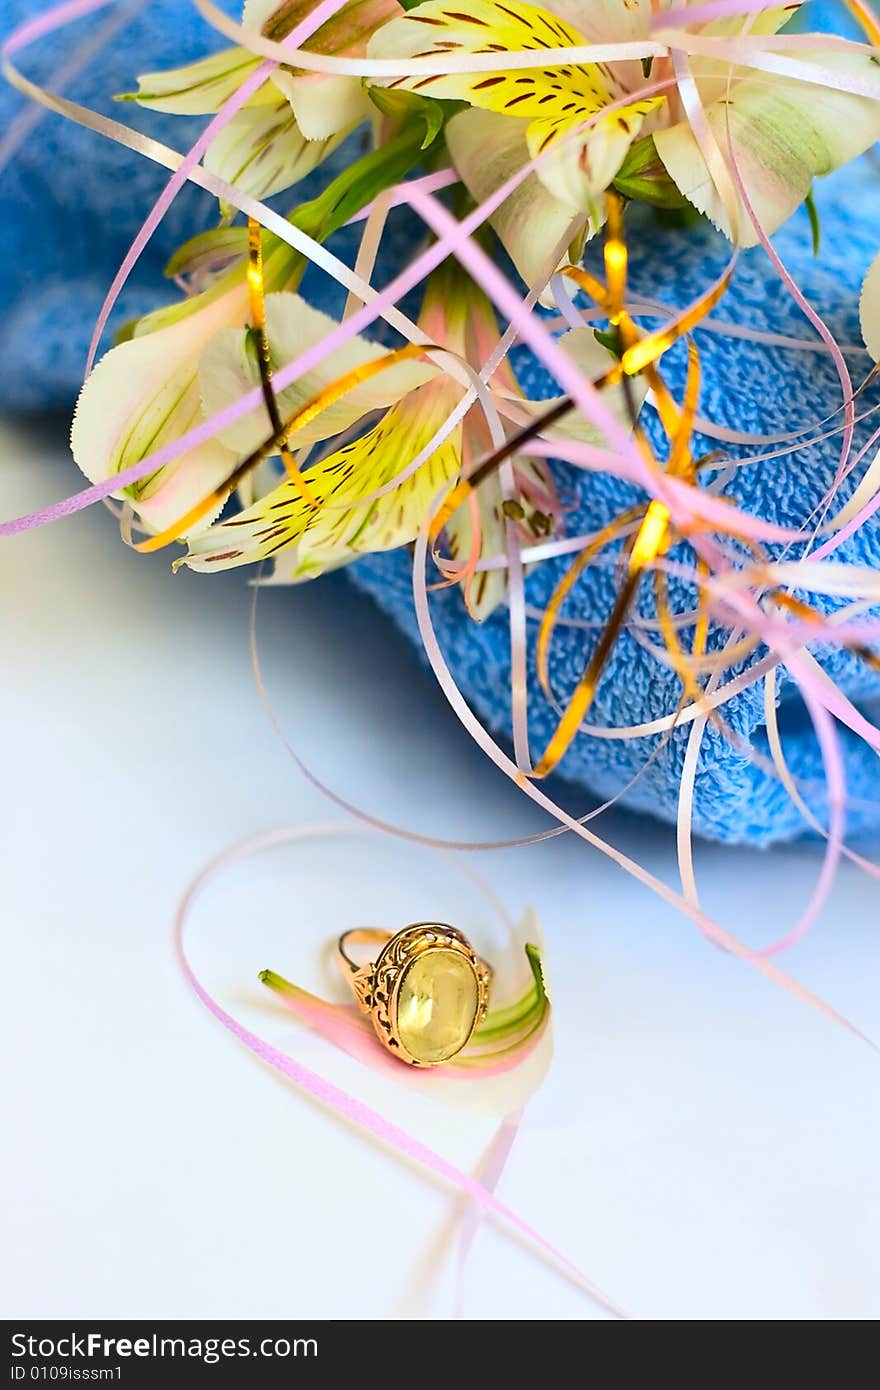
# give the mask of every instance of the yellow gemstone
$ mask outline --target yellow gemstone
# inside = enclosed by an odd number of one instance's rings
[[[422,952],[406,970],[399,989],[397,1009],[397,1030],[402,1044],[411,1057],[424,1064],[435,1064],[449,1059],[461,1050],[467,1042],[474,1027],[479,1001],[477,976],[470,962],[458,952],[441,947]]]

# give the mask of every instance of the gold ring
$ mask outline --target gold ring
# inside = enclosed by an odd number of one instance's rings
[[[425,1067],[439,1065],[455,1057],[467,1044],[488,1010],[490,968],[479,958],[465,935],[452,926],[436,923],[414,923],[395,933],[376,928],[354,928],[338,938],[337,958],[363,1012],[369,1014],[379,1040],[395,1056],[408,1064]],[[347,953],[350,946],[381,946],[378,956],[361,966]]]

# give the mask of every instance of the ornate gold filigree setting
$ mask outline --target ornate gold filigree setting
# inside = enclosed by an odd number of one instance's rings
[[[399,1059],[413,1066],[433,1066],[449,1060],[465,1047],[487,1012],[491,974],[489,967],[481,960],[464,934],[448,924],[425,922],[411,924],[395,934],[370,928],[354,929],[340,937],[338,952],[340,963],[362,1010],[369,1015],[380,1042]],[[408,977],[417,963],[421,963],[420,978],[430,982],[433,969],[448,976],[451,969],[465,985],[464,993],[470,1000],[469,987],[473,990],[473,1004],[465,1003],[457,1020],[458,1034],[453,1038],[448,1055],[434,1056],[414,1043],[412,1029],[402,1028],[400,1014],[401,995]],[[347,953],[348,946],[381,944],[382,948],[374,962],[358,967]]]

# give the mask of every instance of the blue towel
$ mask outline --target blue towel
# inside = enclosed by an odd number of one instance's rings
[[[81,384],[92,329],[109,283],[148,211],[169,177],[167,171],[99,136],[43,110],[39,124],[0,173],[0,343],[4,369],[0,376],[0,409],[26,411],[70,406]],[[205,119],[168,116],[113,102],[113,94],[134,89],[138,72],[174,67],[216,50],[225,43],[200,18],[193,7],[178,0],[153,0],[64,91],[65,96],[184,150],[196,140]],[[128,320],[179,296],[176,288],[163,279],[162,270],[174,248],[216,218],[216,202],[190,186],[181,192],[136,268],[114,313],[105,345],[111,344],[113,331]],[[26,76],[51,88],[53,72],[124,6],[112,6],[22,51],[15,60]],[[0,79],[0,142],[31,103]],[[4,0],[3,34],[47,8],[43,0]]]
[[[69,405],[78,390],[91,329],[106,286],[167,174],[91,134],[48,115],[0,178],[0,345],[5,370],[0,377],[0,407],[22,411]],[[701,410],[720,425],[762,433],[797,429],[838,409],[840,397],[835,370],[826,355],[765,348],[751,341],[700,333],[704,383]],[[763,845],[804,834],[805,821],[767,765],[760,682],[725,706],[725,716],[741,742],[738,748],[711,725],[704,734],[696,786],[695,830],[712,839]],[[857,298],[862,276],[880,244],[880,189],[874,168],[863,161],[815,188],[824,233],[821,260],[813,261],[806,215],[798,213],[775,239],[782,257],[841,342],[859,343]],[[138,71],[183,63],[217,48],[218,41],[187,5],[155,0],[69,92],[75,99],[119,117],[108,93],[130,89]],[[624,803],[673,820],[688,730],[685,726],[661,745],[655,737],[617,742],[580,735],[563,761],[562,773],[603,799],[620,791],[645,767]],[[457,592],[445,591],[433,599],[439,637],[458,683],[481,717],[504,740],[509,732],[509,662],[506,619],[501,611],[480,627],[468,620]],[[730,252],[726,242],[706,225],[685,234],[660,228],[649,209],[634,209],[630,221],[634,291],[670,304],[686,304],[719,273]],[[830,484],[838,460],[834,440],[739,472],[729,490],[747,509],[786,526],[800,525]],[[680,683],[628,634],[622,635],[603,677],[589,721],[603,726],[640,723],[677,707]],[[748,327],[804,336],[807,327],[759,248],[745,254],[718,316]],[[116,325],[175,294],[164,289],[160,271],[172,248],[216,216],[210,198],[190,188],[178,199],[129,283],[115,317]],[[806,801],[821,821],[828,816],[821,756],[796,689],[783,682],[780,717],[786,755]],[[636,499],[631,487],[559,467],[560,487],[572,509],[565,524],[571,533],[595,530]],[[366,559],[349,571],[417,643],[408,554],[400,552]],[[880,827],[876,754],[842,729],[850,803],[848,830],[852,836]],[[880,679],[849,653],[827,650],[816,653],[847,694],[869,713],[880,709]],[[554,689],[564,698],[582,670],[585,648],[583,629],[559,627],[550,668]],[[616,584],[610,568],[597,566],[581,581],[566,610],[569,616],[593,619],[607,614]],[[202,121],[159,116],[127,106],[124,119],[182,149],[196,137]],[[22,59],[30,74],[43,81],[88,26],[84,24]],[[874,521],[840,549],[839,558],[852,563],[880,564],[880,523]],[[532,748],[542,749],[556,719],[533,680],[530,695]],[[536,396],[554,394],[554,385],[527,351],[513,357],[524,388]],[[562,572],[556,563],[544,565],[529,578],[529,600],[540,606]],[[5,130],[24,103],[14,92],[0,90],[0,129]],[[11,0],[5,11],[13,24],[45,7],[38,0]],[[411,250],[412,224],[401,219],[389,265]],[[665,368],[672,389],[680,390],[685,370],[681,351],[667,356]],[[331,308],[326,282],[309,277],[312,295]],[[684,586],[672,586],[673,602],[683,607],[693,600]],[[646,425],[659,449],[662,437],[649,408]],[[856,382],[867,365],[863,356],[851,357]],[[651,594],[640,598],[639,612],[653,616]],[[750,762],[743,744],[760,756]]]
[[[718,425],[765,434],[799,429],[837,409],[842,395],[834,367],[828,355],[773,348],[703,332],[698,335],[703,369],[702,413]],[[722,842],[762,845],[799,836],[808,827],[783,787],[765,766],[769,758],[763,715],[762,681],[724,705],[724,716],[742,742],[737,748],[714,726],[705,730],[696,783],[694,830]],[[880,243],[880,190],[873,170],[851,168],[816,188],[824,235],[821,261],[813,261],[807,215],[799,212],[775,239],[780,255],[841,343],[860,344],[857,304],[861,279]],[[663,745],[657,736],[621,741],[579,735],[560,766],[565,776],[591,789],[600,801],[621,791],[643,767],[644,772],[623,803],[673,821],[689,728],[683,725]],[[729,258],[730,246],[707,225],[684,234],[660,230],[649,210],[632,208],[628,220],[634,294],[682,306],[711,284]],[[510,729],[507,613],[497,612],[482,626],[466,622],[458,592],[446,590],[431,599],[441,644],[457,682],[486,724],[503,737]],[[726,491],[748,510],[783,526],[801,526],[831,484],[840,457],[837,437],[777,460],[741,469]],[[639,724],[676,709],[682,692],[678,678],[625,632],[612,653],[587,722],[602,726]],[[751,328],[803,337],[809,330],[759,247],[742,256],[734,283],[716,316]],[[828,817],[820,752],[796,688],[783,683],[779,718],[787,760],[811,811],[824,823]],[[576,503],[565,524],[569,535],[596,531],[639,498],[629,485],[555,465],[563,496]],[[876,754],[848,731],[841,730],[850,802],[848,829],[854,835],[880,826],[880,778]],[[353,574],[418,642],[412,606],[410,557],[398,552],[360,561]],[[567,698],[583,669],[585,652],[595,639],[579,628],[557,627],[549,673],[557,696]],[[880,677],[844,651],[816,652],[847,695],[880,714]],[[580,580],[564,611],[572,618],[594,619],[608,615],[618,582],[610,568],[596,566]],[[880,566],[880,521],[876,517],[837,552],[844,562]],[[545,747],[557,721],[533,674],[530,684],[530,732],[534,757]],[[527,581],[529,603],[542,607],[568,562],[544,563]],[[528,352],[513,357],[524,388],[536,395],[552,395],[552,384]],[[680,397],[685,372],[684,355],[678,348],[664,358],[664,375]],[[694,607],[694,593],[674,582],[670,587],[674,608],[685,613]],[[655,447],[663,449],[656,414],[646,406],[642,416]],[[863,353],[848,356],[856,385],[870,364]],[[656,617],[649,585],[638,606],[642,616]],[[864,463],[839,495],[842,502],[864,473]],[[697,455],[718,447],[717,442],[697,437]],[[860,397],[863,410],[880,399],[877,390]],[[742,744],[764,757],[751,763]],[[673,558],[689,558],[681,546]]]

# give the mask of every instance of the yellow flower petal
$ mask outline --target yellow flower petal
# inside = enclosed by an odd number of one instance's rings
[[[286,480],[253,507],[195,539],[183,563],[205,572],[250,564],[297,545],[296,575],[307,578],[368,552],[391,549],[413,540],[437,493],[460,472],[462,432],[458,428],[411,477],[383,497],[366,503],[361,500],[393,480],[427,445],[454,405],[449,383],[440,380],[418,388],[390,410],[374,429],[315,464],[306,474],[308,488],[321,505],[312,508],[293,484]]]
[[[548,11],[516,0],[504,4],[493,0],[472,0],[457,10],[442,0],[429,0],[383,27],[371,40],[368,51],[371,57],[402,58],[527,50],[543,47],[559,48],[581,46],[587,42],[583,35]],[[574,100],[580,109],[590,114],[609,102],[613,88],[606,69],[593,65],[557,68],[389,79],[386,86],[405,88],[438,98],[466,100],[472,106],[529,119],[539,119],[568,114],[562,110]]]

